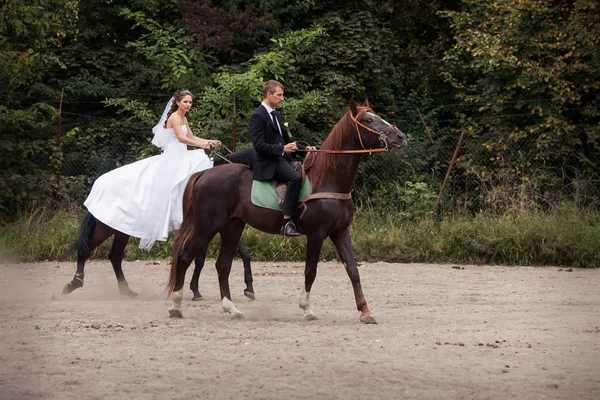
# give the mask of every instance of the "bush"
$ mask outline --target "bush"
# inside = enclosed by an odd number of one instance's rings
[[[359,209],[355,215],[355,221],[351,229],[355,258],[361,261],[469,263],[482,264],[525,265],[548,265],[582,267],[600,267],[600,214],[596,212],[584,212],[564,203],[556,212],[498,216],[483,214],[472,217],[458,215],[449,217],[438,223],[428,216],[418,218],[407,217],[401,212],[376,213],[368,209]],[[16,221],[0,229],[0,247],[6,256],[25,261],[56,260],[74,260],[74,255],[67,255],[67,249],[77,238],[80,218],[83,212],[79,206],[69,205],[57,210],[46,206],[34,208]],[[248,228],[243,233],[242,239],[251,252],[253,260],[286,261],[304,261],[305,257],[306,238],[289,239]],[[125,259],[169,259],[171,242],[157,242],[150,253],[138,249],[138,239],[132,239],[126,249]],[[330,240],[326,240],[321,253],[321,260],[337,260],[338,255]],[[217,258],[220,241],[218,235],[209,246],[207,258]],[[94,258],[107,258],[111,241],[107,241],[94,252]]]

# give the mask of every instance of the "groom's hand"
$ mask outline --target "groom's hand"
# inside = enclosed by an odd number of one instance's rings
[[[294,152],[298,150],[298,148],[296,144],[296,142],[292,142],[287,144],[284,146],[284,152]]]

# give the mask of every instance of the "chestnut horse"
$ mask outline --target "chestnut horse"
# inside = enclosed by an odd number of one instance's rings
[[[329,237],[333,242],[351,280],[361,321],[365,323],[376,323],[363,294],[357,265],[353,254],[349,229],[353,219],[353,205],[350,196],[361,159],[364,154],[404,148],[406,144],[406,135],[375,114],[367,105],[358,105],[351,101],[349,110],[334,127],[319,151],[308,156],[304,163],[313,189],[309,200],[304,200],[306,207],[302,214],[298,228],[306,235],[307,241],[305,273],[305,286],[298,305],[304,310],[304,320],[318,319],[310,307],[309,298],[311,288],[316,277],[317,265],[324,240]],[[251,201],[252,172],[242,165],[230,164],[217,168],[209,169],[192,175],[185,189],[183,203],[184,215],[183,222],[173,244],[172,265],[167,289],[172,298],[173,305],[169,312],[172,317],[182,317],[181,307],[185,274],[193,259],[205,255],[210,241],[218,232],[221,237],[221,245],[216,265],[223,309],[236,319],[243,316],[232,302],[228,279],[236,248],[246,223],[266,233],[278,234],[283,216],[280,211],[254,206]]]

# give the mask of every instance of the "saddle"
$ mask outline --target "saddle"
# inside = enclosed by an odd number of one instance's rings
[[[277,181],[275,185],[275,189],[277,193],[278,197],[278,202],[281,206],[284,202],[285,194],[287,190],[287,184],[281,181]],[[305,184],[304,183],[306,178],[306,172],[301,162],[299,161],[293,161],[289,163],[295,170],[301,174],[302,179],[301,186]]]

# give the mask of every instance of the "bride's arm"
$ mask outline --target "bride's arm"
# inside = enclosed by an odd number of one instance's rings
[[[187,122],[187,119],[185,119],[185,124],[187,128],[188,134],[188,138],[195,141],[197,144],[195,145],[204,149],[208,149],[218,147],[221,145],[221,141],[215,140],[202,139],[193,135],[193,133]]]
[[[197,141],[193,139],[193,136],[187,138],[181,127],[182,122],[181,117],[174,113],[169,117],[169,122],[171,122],[173,128],[176,136],[179,142],[192,146],[201,147]]]

